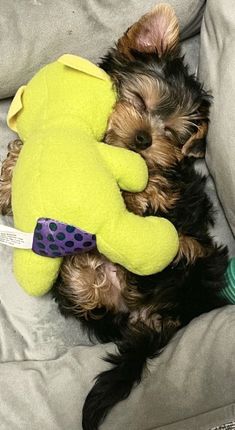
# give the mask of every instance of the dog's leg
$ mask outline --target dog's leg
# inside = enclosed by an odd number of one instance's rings
[[[10,142],[8,146],[8,153],[7,158],[3,161],[1,169],[0,182],[0,212],[4,215],[12,215],[11,204],[11,188],[13,172],[15,166],[21,150],[23,144],[18,138],[17,140]]]
[[[61,267],[60,274],[60,278],[56,283],[54,288],[63,300],[60,304],[62,313],[72,314],[76,317],[86,317],[97,319],[98,315],[103,316],[101,312],[97,314],[97,309],[104,310],[103,314],[108,311],[115,313],[127,311],[122,295],[122,291],[125,285],[125,269],[115,265],[107,260],[106,258],[97,252],[91,252],[65,258]]]

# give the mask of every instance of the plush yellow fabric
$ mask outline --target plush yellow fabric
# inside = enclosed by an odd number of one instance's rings
[[[33,232],[38,218],[47,217],[76,226],[88,232],[96,235],[98,249],[111,260],[124,266],[134,273],[145,275],[160,271],[174,258],[178,249],[178,238],[175,228],[168,220],[152,217],[142,218],[128,212],[124,204],[119,187],[134,192],[144,190],[148,179],[147,168],[143,160],[139,155],[125,149],[109,146],[101,143],[116,96],[110,79],[106,73],[88,61],[75,56],[64,55],[57,61],[46,66],[24,87],[19,90],[9,110],[8,121],[9,126],[18,133],[24,144],[13,175],[12,202],[15,226],[23,231]],[[31,251],[16,249],[14,253],[14,269],[16,277],[23,288],[31,295],[42,295],[50,289],[58,273],[62,258],[50,258],[37,255]]]

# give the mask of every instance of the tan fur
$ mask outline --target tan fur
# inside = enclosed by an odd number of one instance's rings
[[[179,195],[177,191],[172,189],[167,180],[159,174],[150,174],[149,182],[146,188],[143,192],[139,193],[135,193],[123,192],[123,195],[127,208],[131,211],[139,215],[143,215],[143,214],[149,206],[155,211],[161,210],[161,211],[166,213],[176,205]]]
[[[209,254],[209,248],[208,250],[199,243],[195,238],[188,236],[187,236],[180,234],[179,237],[180,244],[178,253],[174,261],[176,264],[184,257],[186,258],[187,264],[191,264],[195,262],[197,258],[204,257]]]
[[[202,123],[198,128],[198,129],[188,140],[184,145],[182,149],[182,151],[183,155],[187,155],[188,156],[192,154],[195,157],[200,158],[204,157],[205,153],[204,151],[195,153],[193,151],[193,145],[195,141],[203,139],[207,134],[208,129],[208,125],[206,122],[202,122]]]
[[[65,295],[69,299],[70,303],[74,303],[74,313],[85,316],[93,316],[92,311],[96,308],[105,308],[115,313],[121,310],[125,311],[127,309],[122,298],[121,292],[125,285],[125,271],[120,266],[112,264],[103,256],[97,252],[91,252],[65,258],[61,267],[60,275],[63,279],[63,283],[60,287],[60,293]]]
[[[141,309],[131,312],[130,315],[129,320],[132,325],[134,325],[140,322],[142,322],[153,330],[160,332],[161,330],[162,323],[162,319],[160,315],[155,312],[151,313],[149,308],[147,307],[141,307]]]
[[[11,185],[13,173],[14,168],[20,152],[22,147],[22,142],[18,139],[9,143],[8,148],[8,153],[7,158],[3,161],[1,169],[0,182],[0,212],[4,215],[12,215],[11,202]]]
[[[130,322],[133,326],[137,325],[138,326],[140,322],[143,323],[153,330],[160,333],[167,330],[168,332],[171,331],[175,332],[176,328],[179,328],[181,324],[179,320],[177,319],[173,320],[172,318],[164,318],[159,314],[156,312],[156,308],[152,311],[151,306],[147,307],[143,306],[141,309],[131,312],[129,318]]]

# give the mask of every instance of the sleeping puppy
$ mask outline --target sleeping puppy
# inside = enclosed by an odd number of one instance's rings
[[[62,314],[79,318],[88,330],[102,342],[116,341],[119,351],[105,359],[112,364],[112,368],[100,374],[86,399],[83,411],[83,430],[96,430],[109,411],[115,404],[128,396],[134,384],[139,382],[147,359],[157,356],[179,328],[184,326],[195,317],[225,304],[218,292],[224,287],[224,275],[227,265],[227,248],[215,245],[209,233],[209,227],[213,222],[213,210],[211,202],[205,192],[205,179],[194,170],[194,161],[204,155],[210,103],[210,98],[194,75],[190,75],[180,53],[178,21],[171,6],[162,4],[157,6],[126,31],[117,44],[104,58],[100,65],[111,77],[118,93],[118,101],[110,118],[105,140],[107,144],[128,148],[142,155],[149,169],[149,181],[145,191],[135,194],[123,192],[127,208],[134,213],[144,216],[163,216],[172,221],[179,233],[180,249],[175,259],[163,272],[148,276],[138,276],[109,261],[97,251],[65,258],[58,278],[52,290]],[[10,213],[10,185],[13,169],[22,144],[18,141],[10,145],[8,159],[3,163],[0,192],[0,204],[3,212]]]

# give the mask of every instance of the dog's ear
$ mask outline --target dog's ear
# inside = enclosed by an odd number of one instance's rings
[[[132,54],[136,51],[142,53],[156,53],[160,57],[173,52],[177,49],[179,40],[179,27],[178,20],[172,7],[167,4],[159,4],[148,13],[143,16],[139,21],[130,27],[118,42],[117,47],[119,51],[129,59],[132,60],[133,56]]]
[[[205,150],[206,142],[205,138],[207,134],[208,126],[207,122],[203,121],[198,127],[197,131],[189,138],[183,146],[182,149],[182,153],[184,156],[198,158],[203,158],[205,155]]]

